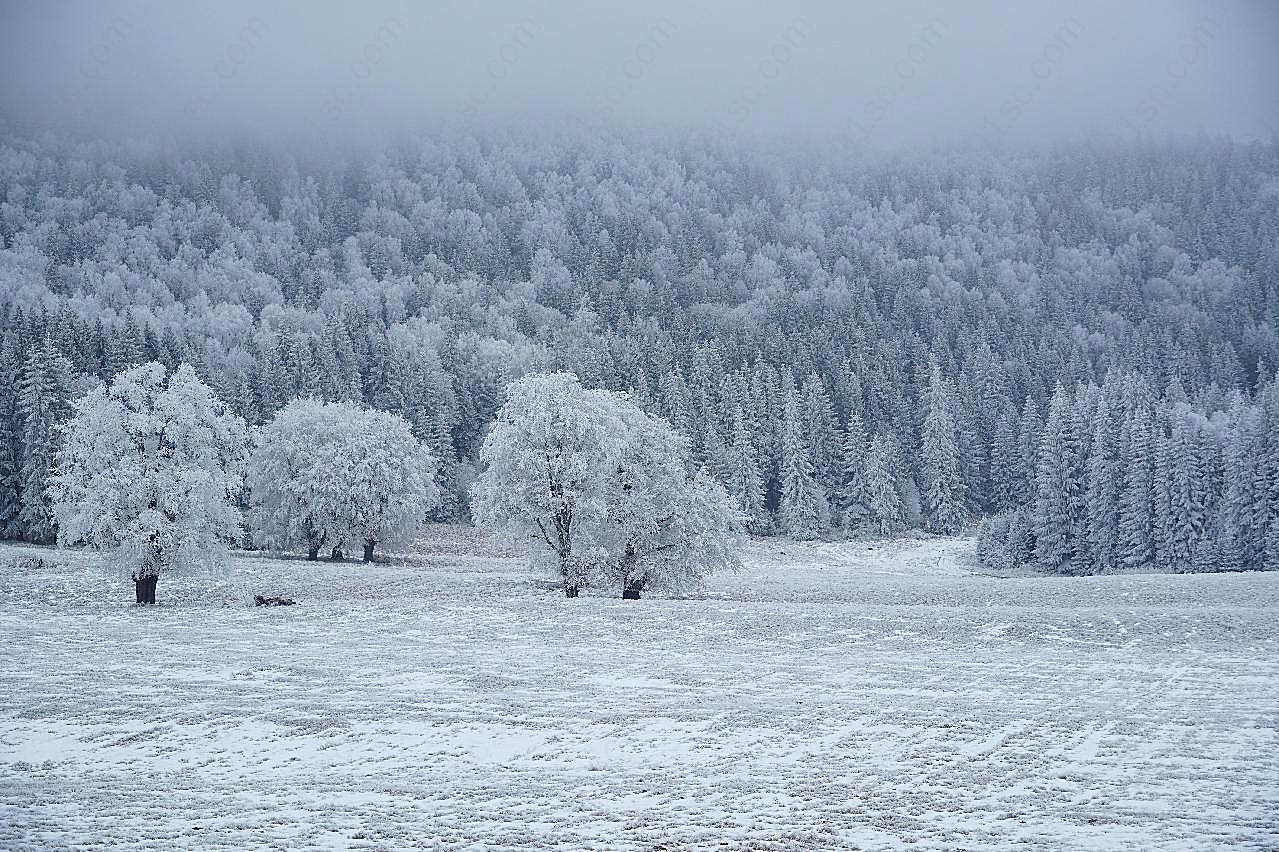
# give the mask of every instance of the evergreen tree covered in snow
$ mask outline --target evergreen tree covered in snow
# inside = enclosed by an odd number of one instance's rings
[[[764,504],[763,484],[756,452],[746,415],[741,405],[734,406],[732,421],[732,440],[728,447],[728,455],[725,471],[725,481],[728,493],[734,504],[743,515],[748,529],[758,533],[767,532],[769,526]]]
[[[1074,539],[1082,509],[1081,484],[1077,443],[1071,411],[1071,400],[1066,390],[1059,384],[1052,399],[1042,435],[1037,470],[1037,498],[1034,506],[1033,527],[1036,543],[1036,559],[1045,570],[1060,572],[1067,571],[1081,542]]]
[[[869,518],[870,491],[867,467],[869,444],[863,422],[855,411],[847,419],[842,445],[842,479],[839,491],[839,508],[842,526],[849,531],[863,528]]]
[[[21,519],[21,486],[22,472],[21,465],[20,422],[17,402],[18,388],[22,362],[18,355],[17,336],[9,329],[0,343],[0,538],[13,539],[20,538],[23,530]]]
[[[18,522],[27,540],[40,543],[53,542],[57,535],[57,527],[49,491],[55,458],[60,441],[59,429],[69,416],[74,393],[70,363],[58,353],[51,341],[47,339],[31,350],[22,369],[17,398],[17,408],[21,423],[19,491],[21,500]]]
[[[815,539],[829,524],[829,507],[821,487],[816,480],[804,432],[798,403],[792,394],[785,406],[782,437],[780,526],[783,532],[795,540]]]
[[[952,398],[941,375],[939,366],[934,362],[925,403],[926,407],[920,461],[925,521],[929,530],[941,533],[954,533],[962,527],[965,519],[964,502],[964,484],[960,474],[960,458]]]
[[[866,485],[866,514],[864,525],[869,531],[882,536],[889,536],[905,529],[905,509],[895,475],[894,451],[890,439],[883,435],[876,435],[871,442],[867,453],[865,469]]]

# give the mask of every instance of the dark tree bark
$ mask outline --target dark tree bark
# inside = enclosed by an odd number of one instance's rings
[[[319,546],[316,546],[309,549],[307,559],[309,561],[318,561]]]
[[[155,591],[158,577],[154,576],[134,576],[135,588],[135,595],[137,604],[155,604]]]
[[[364,543],[363,560],[366,564],[372,561],[376,542],[371,539],[366,539]]]
[[[632,581],[624,584],[621,598],[624,600],[640,600],[644,584],[643,581]]]
[[[344,557],[343,551],[339,545],[332,548],[330,556],[331,561],[342,561]]]

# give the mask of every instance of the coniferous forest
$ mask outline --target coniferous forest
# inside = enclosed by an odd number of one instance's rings
[[[138,363],[190,364],[232,412],[261,425],[296,398],[352,403],[401,415],[440,461],[438,520],[466,520],[482,442],[511,382],[532,371],[572,371],[586,387],[619,390],[690,438],[692,460],[721,482],[754,533],[807,538],[979,530],[979,556],[988,566],[1083,574],[1128,570],[1215,571],[1279,567],[1279,141],[1244,143],[1205,136],[999,154],[973,152],[872,158],[847,150],[777,152],[724,141],[544,133],[533,139],[445,134],[341,158],[307,159],[265,147],[193,146],[5,135],[0,147],[0,535],[50,543],[57,533],[47,481],[73,399]]]

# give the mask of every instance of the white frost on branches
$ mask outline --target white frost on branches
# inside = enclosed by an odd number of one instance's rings
[[[621,395],[583,388],[573,375],[562,373],[528,375],[508,387],[508,398],[482,448],[481,461],[487,466],[474,488],[472,511],[478,525],[526,549],[533,561],[557,573],[569,595],[594,580],[606,579],[638,590],[655,585],[677,588],[690,587],[711,571],[738,565],[734,544],[743,520],[723,489],[705,473],[690,474],[688,442],[661,419],[646,415]]]
[[[158,363],[147,363],[117,375],[109,386],[97,387],[73,404],[74,415],[66,426],[53,481],[54,505],[61,545],[84,544],[113,553],[115,562],[136,579],[154,577],[173,568],[213,568],[238,535],[241,521],[236,502],[242,484],[248,448],[244,421],[230,414],[188,364],[170,374]]]
[[[402,546],[413,542],[428,512],[439,504],[440,492],[434,480],[438,462],[431,451],[413,436],[410,425],[402,418],[389,412],[366,410],[349,403],[325,403],[313,400],[297,400],[282,409],[261,432],[249,476],[251,519],[258,542],[272,548],[301,547],[313,552],[325,545],[341,547],[347,544]]]

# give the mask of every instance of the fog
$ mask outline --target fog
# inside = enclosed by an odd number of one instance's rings
[[[737,136],[835,138],[872,149],[959,143],[996,144],[1176,132],[1228,133],[1237,138],[1269,138],[1279,127],[1279,3],[1170,0],[1128,2],[832,3],[611,3],[337,4],[224,2],[203,7],[140,0],[136,2],[5,3],[0,38],[0,107],[7,124],[23,131],[70,128],[95,135],[183,134],[339,141],[460,124],[582,123],[589,127],[705,127]]]

